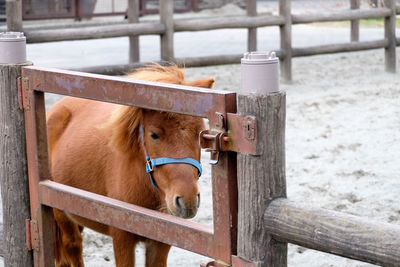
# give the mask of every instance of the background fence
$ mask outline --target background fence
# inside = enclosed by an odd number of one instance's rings
[[[98,16],[104,16],[127,15],[128,0],[84,0],[65,0],[61,1],[45,0],[23,0],[22,3],[23,20],[42,19],[49,19],[72,18],[76,20],[80,20],[83,18],[90,18]],[[175,5],[174,12],[187,12],[192,10],[197,11],[199,10],[198,4],[199,6],[198,0],[179,0],[174,3]],[[158,1],[140,0],[139,3],[139,14],[142,15],[158,13]]]
[[[173,0],[160,1],[160,20],[151,22],[139,23],[139,0],[129,1],[127,22],[92,22],[70,23],[57,26],[51,25],[28,27],[23,27],[21,12],[21,1],[16,0],[8,2],[7,23],[8,31],[25,31],[28,43],[52,42],[59,41],[92,39],[129,36],[130,40],[129,64],[114,66],[99,66],[82,70],[89,72],[108,74],[121,74],[136,66],[140,59],[139,43],[138,36],[143,35],[160,35],[161,60],[174,61],[179,64],[184,62],[186,66],[196,66],[239,63],[241,55],[228,55],[197,57],[179,59],[174,56],[174,32],[193,31],[202,31],[232,28],[248,28],[248,51],[257,50],[257,27],[278,26],[280,30],[280,48],[276,50],[281,60],[281,73],[286,80],[292,80],[291,62],[293,57],[384,48],[385,52],[385,69],[390,72],[396,72],[396,46],[400,44],[400,38],[396,38],[396,13],[400,15],[400,6],[396,6],[396,0],[383,0],[384,7],[364,10],[359,8],[360,4],[359,0],[350,0],[351,10],[334,11],[302,15],[295,15],[291,13],[291,0],[279,0],[279,15],[257,15],[257,6],[255,0],[247,0],[247,16],[173,20],[174,4]],[[331,22],[333,21],[351,21],[351,34],[349,38],[351,42],[347,43],[314,46],[298,48],[292,46],[292,25],[317,22]],[[385,33],[382,39],[370,41],[359,41],[359,19],[384,18]]]

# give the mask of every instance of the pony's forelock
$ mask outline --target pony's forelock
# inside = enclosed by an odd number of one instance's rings
[[[127,153],[130,151],[134,151],[138,148],[139,136],[138,128],[142,122],[143,112],[141,108],[125,106],[119,106],[114,110],[110,119],[106,127],[111,131],[111,136],[109,145],[113,148],[123,153]],[[134,72],[126,75],[127,77],[142,80],[178,84],[184,84],[184,73],[176,65],[166,66],[162,66],[156,63],[155,63],[150,66],[141,68]],[[175,114],[170,113],[172,118]]]

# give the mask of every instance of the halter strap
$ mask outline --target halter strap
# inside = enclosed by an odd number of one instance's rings
[[[156,183],[152,175],[154,168],[155,167],[167,164],[188,164],[194,166],[198,171],[198,177],[200,177],[202,173],[202,167],[200,162],[193,158],[188,157],[184,158],[175,158],[163,157],[151,159],[148,155],[145,145],[144,140],[144,134],[143,125],[141,125],[140,128],[140,137],[146,161],[146,171],[149,175],[152,184],[155,188],[159,190],[159,188]]]

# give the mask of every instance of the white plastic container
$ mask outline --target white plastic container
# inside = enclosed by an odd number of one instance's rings
[[[276,56],[275,52],[246,52],[241,60],[242,88],[241,86],[242,93],[247,94],[265,95],[270,93],[279,92],[279,60]]]
[[[0,64],[20,64],[26,62],[26,38],[22,32],[0,32]]]

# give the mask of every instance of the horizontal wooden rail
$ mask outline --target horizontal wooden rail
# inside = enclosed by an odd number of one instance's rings
[[[137,23],[133,24],[120,24],[103,26],[99,26],[80,28],[56,29],[28,30],[24,32],[27,37],[27,42],[32,43],[53,42],[58,41],[79,40],[98,39],[102,38],[121,37],[131,35],[157,35],[165,32],[165,25],[158,23]]]
[[[213,65],[234,64],[239,64],[243,54],[232,54],[230,55],[225,55],[207,56],[201,57],[179,58],[175,59],[176,65],[184,67],[197,67]],[[109,65],[89,67],[77,68],[72,70],[76,71],[101,74],[108,75],[124,75],[135,69],[151,64],[150,62],[143,62],[139,63],[123,64],[113,65]],[[272,51],[276,51],[276,56],[281,57],[284,55],[280,51],[274,50]],[[163,65],[167,63],[164,61],[157,62]]]
[[[388,40],[384,39],[385,40],[368,41],[358,42],[354,42],[339,44],[334,44],[315,46],[300,48],[293,48],[293,57],[307,56],[314,55],[334,53],[346,52],[366,50],[388,47]]]
[[[33,24],[27,24],[23,26],[24,31],[46,30],[55,29],[79,28],[90,27],[102,26],[119,25],[124,25],[129,23],[125,20],[123,21],[119,20],[111,21],[112,20],[102,21],[96,20],[94,21],[78,21],[64,22],[52,21],[52,23],[40,24],[35,23]],[[4,26],[0,26],[0,32],[2,31],[6,31],[8,27]],[[152,22],[157,22],[158,24],[158,21],[154,21]]]
[[[98,222],[141,235],[145,236],[152,239],[188,250],[213,258],[215,257],[213,242],[213,231],[211,227],[206,226],[167,214],[148,209],[100,195],[47,180],[39,183],[39,195],[41,204],[52,207]],[[176,236],[185,237],[185,239],[177,239]]]
[[[272,234],[275,238],[309,248],[366,262],[388,266],[398,266],[400,257],[400,226],[381,222],[376,222],[369,219],[359,217],[342,213],[300,204],[286,199],[277,199],[272,201],[266,210],[264,216],[264,225],[267,232]]]
[[[30,87],[37,91],[45,92],[78,97],[101,101],[134,106],[156,110],[165,111],[183,114],[200,117],[212,117],[217,112],[224,114],[236,109],[236,93],[222,90],[211,90],[202,88],[137,80],[121,77],[115,77],[54,69],[50,68],[43,68],[34,66],[23,68],[23,76],[27,78]]]
[[[232,55],[227,55],[207,56],[201,57],[179,58],[175,59],[175,63],[179,66],[186,67],[197,67],[213,65],[232,64],[238,64],[243,56],[242,54],[234,54]],[[73,69],[74,71],[78,71],[90,73],[94,73],[108,75],[124,75],[135,69],[146,66],[153,63],[149,62],[141,62],[139,63],[122,64],[114,65],[108,65],[100,66],[88,67]],[[156,62],[162,65],[169,64],[165,60]]]
[[[311,23],[318,22],[324,22],[341,21],[359,19],[377,18],[386,17],[390,16],[392,11],[387,8],[374,8],[376,9],[343,10],[339,11],[323,12],[311,14],[292,14],[292,23],[295,24]]]
[[[215,18],[208,18],[176,20],[174,22],[174,28],[176,32],[183,31],[201,31],[221,29],[232,28],[248,28],[270,26],[275,26],[284,24],[284,20],[282,16],[256,16],[252,17],[246,16],[230,16]]]

